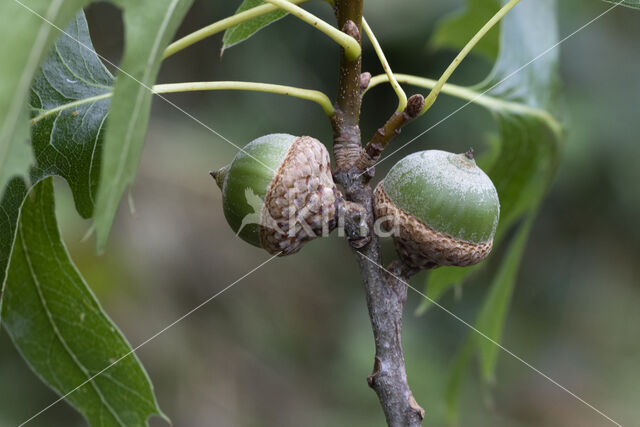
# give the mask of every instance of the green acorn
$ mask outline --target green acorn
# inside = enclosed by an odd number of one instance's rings
[[[497,192],[491,180],[475,163],[472,150],[465,154],[455,154],[437,150],[428,150],[409,155],[393,166],[384,180],[379,183],[374,192],[374,209],[383,229],[392,233],[400,256],[409,266],[424,269],[447,265],[456,266],[468,266],[480,262],[490,253],[499,219],[500,206]]]
[[[244,240],[273,254],[288,255],[299,251],[304,244],[316,237],[327,234],[335,228],[338,202],[341,198],[332,178],[329,153],[321,142],[309,136],[298,137],[286,134],[271,134],[253,140],[236,155],[231,164],[211,174],[222,191],[224,215],[232,229]]]

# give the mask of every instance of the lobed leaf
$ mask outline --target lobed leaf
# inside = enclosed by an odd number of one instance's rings
[[[110,99],[104,97],[112,92],[115,79],[105,67],[95,52],[89,34],[89,30],[84,14],[80,12],[55,43],[51,53],[45,60],[35,78],[31,89],[32,129],[32,142],[36,162],[30,174],[34,182],[51,175],[59,175],[65,178],[71,188],[78,212],[85,218],[92,217],[94,208],[94,200],[98,187],[101,165],[102,143]]]
[[[93,212],[95,195],[99,176],[102,130],[108,107],[108,101],[90,101],[94,95],[104,94],[113,78],[104,67],[93,50],[84,13],[80,12],[65,30],[68,35],[63,34],[55,41],[54,46],[35,76],[31,90],[30,104],[32,112],[32,150],[35,162],[26,181],[19,177],[12,179],[2,194],[0,209],[3,214],[0,218],[0,283],[3,283],[9,260],[9,253],[14,240],[19,209],[31,183],[51,175],[61,175],[66,179],[72,190],[78,212],[84,217],[90,217]],[[0,292],[0,304],[3,297]]]
[[[13,342],[34,371],[52,388],[61,395],[70,394],[65,399],[85,416],[92,426],[147,426],[146,419],[153,414],[161,414],[154,396],[150,380],[124,337],[103,311],[95,297],[72,262],[61,238],[56,219],[52,178],[47,178],[34,186],[22,204],[10,265],[6,278],[5,300],[3,305],[4,325]],[[129,355],[98,376],[91,378],[125,355]]]
[[[93,197],[100,178],[103,184],[97,199],[101,209],[95,220],[99,248],[104,246],[118,204],[125,187],[133,182],[146,131],[152,94],[151,87],[155,81],[164,49],[193,0],[146,0],[134,2],[113,0],[123,8],[126,34],[124,58],[116,84],[110,110],[110,122],[104,137],[109,143],[103,159],[104,168],[101,172],[99,162],[88,162],[91,171],[72,171],[70,164],[62,158],[70,154],[55,153],[61,144],[71,144],[71,140],[86,139],[90,136],[97,138],[95,145],[100,145],[102,140],[102,125],[97,125],[93,119],[102,118],[109,101],[99,99],[94,103],[84,103],[77,109],[53,114],[37,126],[32,136],[39,139],[39,143],[34,142],[34,149],[38,162],[34,170],[34,178],[40,178],[52,174],[61,174],[70,180],[70,186],[79,185],[74,195],[79,212],[86,217],[93,213]],[[5,43],[0,48],[0,55],[13,60],[0,63],[3,78],[0,82],[0,181],[0,192],[13,175],[26,175],[33,158],[25,148],[28,131],[27,113],[25,99],[41,59],[60,29],[89,0],[62,1],[26,0],[21,4],[13,1],[3,2],[0,8],[0,37],[6,40],[21,40],[14,44]],[[86,31],[69,27],[70,36],[86,37],[74,46],[73,40],[62,40],[59,48],[64,48],[57,57],[50,58],[37,81],[30,102],[43,114],[72,100],[81,101],[110,91],[113,80],[96,58]],[[82,130],[86,135],[71,134],[70,118],[82,124],[86,112],[91,122]],[[76,55],[76,59],[89,60],[88,69],[84,70],[81,64],[73,64],[66,71],[70,55]],[[41,141],[49,132],[53,143],[48,147]],[[40,94],[51,95],[61,89],[56,96],[43,100],[37,99]],[[86,152],[78,153],[86,161]],[[94,154],[99,157],[99,149]]]
[[[127,135],[113,144],[118,160],[128,168],[117,179],[125,179],[135,173],[137,159],[130,161],[129,156],[139,156],[148,119],[151,91],[137,82],[144,82],[150,87],[155,79],[164,48],[192,0],[151,0],[128,2],[120,0],[124,9],[127,46],[123,65],[128,71],[119,75],[115,85],[115,97],[110,110],[110,98],[115,80],[100,61],[92,46],[84,16],[81,11],[60,37],[35,76],[30,97],[32,116],[32,148],[29,163],[33,162],[28,182],[18,177],[11,180],[8,186],[0,188],[0,276],[2,287],[0,294],[0,314],[8,316],[5,325],[33,369],[50,385],[63,394],[73,384],[64,382],[68,372],[71,379],[78,379],[83,369],[56,372],[45,365],[38,352],[22,329],[21,320],[48,314],[42,307],[12,304],[9,298],[20,294],[19,286],[27,281],[12,280],[24,259],[16,249],[19,240],[16,233],[20,207],[31,184],[53,175],[63,176],[71,187],[78,212],[86,218],[95,214],[95,201],[102,183],[108,182],[112,177],[101,173],[101,157],[104,135]],[[116,381],[130,391],[126,394],[117,386],[103,386],[97,394],[83,387],[71,401],[94,424],[111,425],[114,418],[126,419],[125,425],[142,425],[150,413],[159,413],[148,379],[137,359],[131,357],[122,363],[126,368],[116,376],[107,375],[103,381]],[[70,273],[68,255],[64,254],[68,263],[62,261],[61,249],[57,248],[55,262],[46,262],[34,252],[33,257],[38,262],[31,267],[42,273],[38,278],[43,287],[66,286],[58,282],[58,278],[65,278],[78,289],[82,280],[77,271]],[[95,314],[109,325],[93,330],[78,326],[74,339],[80,341],[84,330],[84,340],[95,347],[90,372],[94,372],[99,360],[107,360],[114,355],[96,346],[101,339],[124,342],[114,325],[106,316]],[[22,23],[35,33],[41,32],[43,39],[50,34],[59,35],[61,31],[39,17],[26,19],[35,15],[24,9],[10,9],[5,1],[0,8],[0,12],[10,11],[15,19],[7,28],[13,28],[15,23]],[[67,293],[65,301],[71,306],[81,307],[98,303],[81,293]],[[50,1],[49,11],[71,10],[75,13],[81,2]],[[105,407],[94,402],[97,395],[120,413],[115,416],[107,415]],[[19,84],[9,73],[2,83]],[[134,395],[142,397],[153,404],[140,405]],[[109,422],[96,418],[96,410],[102,411]],[[34,73],[12,76],[20,79],[27,75],[30,83]],[[24,125],[28,125],[28,110],[24,107]],[[32,53],[31,60],[38,64],[40,56]],[[0,118],[0,126],[5,126],[6,112]],[[39,232],[34,223],[29,225],[29,231]],[[53,204],[53,195],[41,199]],[[120,350],[126,348],[116,343],[113,349]],[[26,4],[45,6],[34,0]],[[143,418],[135,406],[146,411]],[[32,52],[36,52],[40,45],[36,43]],[[99,229],[105,238],[105,226]],[[21,51],[29,52],[28,48],[21,46]],[[0,53],[7,47],[3,43]]]
[[[41,60],[48,52],[52,43],[59,33],[55,26],[64,27],[74,15],[78,9],[89,3],[89,0],[23,0],[19,2],[13,0],[0,2],[0,46],[0,77],[0,151],[0,194],[12,176],[27,176],[33,157],[27,143],[29,132],[27,102],[29,89],[33,78],[38,69]]]

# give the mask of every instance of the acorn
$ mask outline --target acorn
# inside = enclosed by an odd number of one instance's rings
[[[499,219],[500,208],[498,194],[491,180],[475,163],[472,150],[464,154],[455,154],[438,150],[426,150],[409,155],[393,166],[385,178],[377,186],[374,192],[374,212],[383,230],[392,233],[399,256],[410,268],[427,269],[442,266],[467,266],[475,264],[486,258],[492,249],[493,241]]]
[[[316,139],[306,136],[298,137],[286,134],[270,134],[256,139],[248,144],[236,155],[231,164],[211,173],[222,191],[223,209],[226,220],[237,235],[251,244],[266,249],[270,254],[288,255],[298,252],[306,242],[328,233],[336,227],[338,203],[342,198],[335,185],[331,173],[329,153],[323,144]]]

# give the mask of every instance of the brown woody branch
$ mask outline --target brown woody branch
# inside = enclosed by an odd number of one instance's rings
[[[425,100],[423,96],[419,94],[415,94],[408,99],[408,103],[404,111],[400,112],[395,112],[387,121],[383,127],[378,129],[372,138],[367,144],[356,161],[355,166],[358,171],[364,172],[373,167],[379,158],[387,144],[399,133],[403,127],[418,117],[425,104]]]
[[[361,105],[360,75],[361,65],[361,56],[352,61],[346,58],[342,49],[341,51],[338,86],[339,90],[337,95],[335,113],[332,119],[334,135],[334,153],[337,169],[346,170],[351,168],[357,159],[361,150],[359,120]],[[340,28],[361,43],[360,33],[362,10],[362,0],[337,2],[341,5],[336,4],[336,14]],[[344,2],[348,5],[343,6]]]
[[[401,339],[403,308],[407,293],[406,285],[386,273],[376,265],[381,263],[381,253],[378,239],[374,232],[373,221],[372,189],[368,183],[370,177],[360,173],[355,166],[365,152],[362,147],[359,125],[362,87],[368,85],[367,73],[361,74],[361,57],[351,62],[341,54],[338,93],[336,103],[336,112],[331,120],[334,132],[334,144],[333,149],[336,161],[335,181],[342,186],[345,198],[351,205],[345,204],[346,214],[345,227],[352,230],[349,239],[352,248],[358,255],[357,260],[363,281],[375,343],[374,369],[367,381],[377,394],[388,424],[392,426],[420,426],[425,413],[413,397],[407,382]],[[339,27],[359,41],[363,0],[335,0],[335,10]],[[414,118],[407,109],[396,118],[392,117],[391,131],[402,126]],[[396,261],[391,271],[404,279],[412,273]],[[368,236],[362,237],[356,230],[367,229]]]

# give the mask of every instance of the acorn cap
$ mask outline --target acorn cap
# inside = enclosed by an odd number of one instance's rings
[[[421,268],[430,268],[443,265],[454,265],[463,266],[475,264],[485,258],[490,252],[499,217],[499,201],[497,192],[490,179],[475,163],[471,154],[454,154],[437,150],[427,150],[409,155],[394,166],[383,181],[375,188],[374,204],[377,218],[387,217],[395,219],[395,224],[386,221],[383,225],[389,231],[395,225],[394,236],[398,250],[408,264]]]
[[[329,153],[322,143],[311,137],[297,137],[286,134],[272,134],[258,138],[244,147],[243,152],[239,152],[230,165],[212,174],[222,190],[224,214],[231,228],[244,240],[273,254],[289,255],[296,252],[308,241],[335,228],[337,194],[331,173]]]

